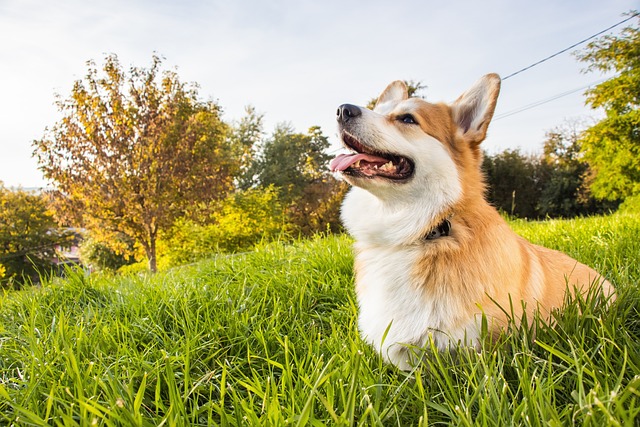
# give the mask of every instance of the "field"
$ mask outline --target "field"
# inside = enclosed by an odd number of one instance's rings
[[[433,353],[411,372],[402,372],[383,363],[374,350],[360,340],[357,328],[357,310],[353,290],[351,242],[347,236],[330,236],[292,244],[271,244],[249,254],[217,258],[152,276],[106,277],[76,273],[43,286],[0,296],[0,425],[105,425],[109,426],[256,425],[376,425],[393,426],[430,425],[481,426],[640,425],[640,216],[616,214],[609,216],[560,221],[529,222],[512,221],[514,229],[532,241],[565,251],[605,273],[618,288],[618,300],[606,309],[596,296],[569,302],[552,327],[539,324],[534,338],[528,327],[512,328],[495,343],[485,342],[481,351],[461,349],[454,353]]]

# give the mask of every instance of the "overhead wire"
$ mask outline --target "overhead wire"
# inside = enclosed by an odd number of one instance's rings
[[[525,111],[547,103],[572,94],[589,88],[593,86],[603,82],[610,78],[604,78],[581,87],[557,94],[549,98],[543,99],[524,106],[512,110],[507,112],[496,115],[493,119],[493,121],[499,120]]]
[[[523,68],[508,75],[502,79],[503,81],[530,69],[551,59],[580,45],[610,30],[634,18],[640,14],[640,12],[636,12],[631,15],[627,18],[613,25],[574,44],[528,66]]]
[[[607,28],[580,41],[547,57],[502,78],[503,81],[507,79],[530,69],[549,60],[582,44],[640,15],[640,12],[635,12],[628,17]],[[592,86],[604,82],[610,78],[605,78],[582,87],[570,90],[536,102],[515,109],[498,115],[497,114],[493,121],[502,119],[528,110],[547,103],[588,88]]]

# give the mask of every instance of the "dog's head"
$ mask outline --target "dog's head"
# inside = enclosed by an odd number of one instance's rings
[[[342,174],[350,184],[364,189],[381,198],[392,198],[396,195],[406,196],[408,193],[427,192],[447,205],[455,202],[462,192],[461,182],[464,168],[473,167],[478,169],[481,156],[479,146],[484,139],[495,108],[500,86],[500,78],[495,74],[489,74],[480,79],[475,85],[451,104],[432,104],[418,98],[409,98],[406,85],[400,81],[393,82],[382,92],[373,111],[350,104],[341,105],[337,112],[339,134],[343,143],[353,153],[340,155],[331,162],[331,169]]]

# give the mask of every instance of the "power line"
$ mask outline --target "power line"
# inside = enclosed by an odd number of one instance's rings
[[[510,74],[503,78],[502,79],[503,81],[507,79],[523,72],[530,69],[555,57],[588,41],[618,26],[632,19],[640,14],[639,12],[637,12],[625,19],[595,34],[566,48],[547,57],[528,66]]]
[[[593,82],[585,86],[567,91],[553,96],[549,98],[532,103],[498,115],[492,120],[494,121],[499,120],[525,111],[547,103],[580,91],[588,88],[595,85],[603,82],[610,79],[609,78],[605,78],[600,80]]]

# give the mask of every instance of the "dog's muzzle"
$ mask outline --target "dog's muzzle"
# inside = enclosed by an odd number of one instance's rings
[[[339,106],[337,110],[337,119],[339,123],[345,124],[350,120],[359,116],[363,114],[360,107],[354,105],[348,104],[344,104]]]

